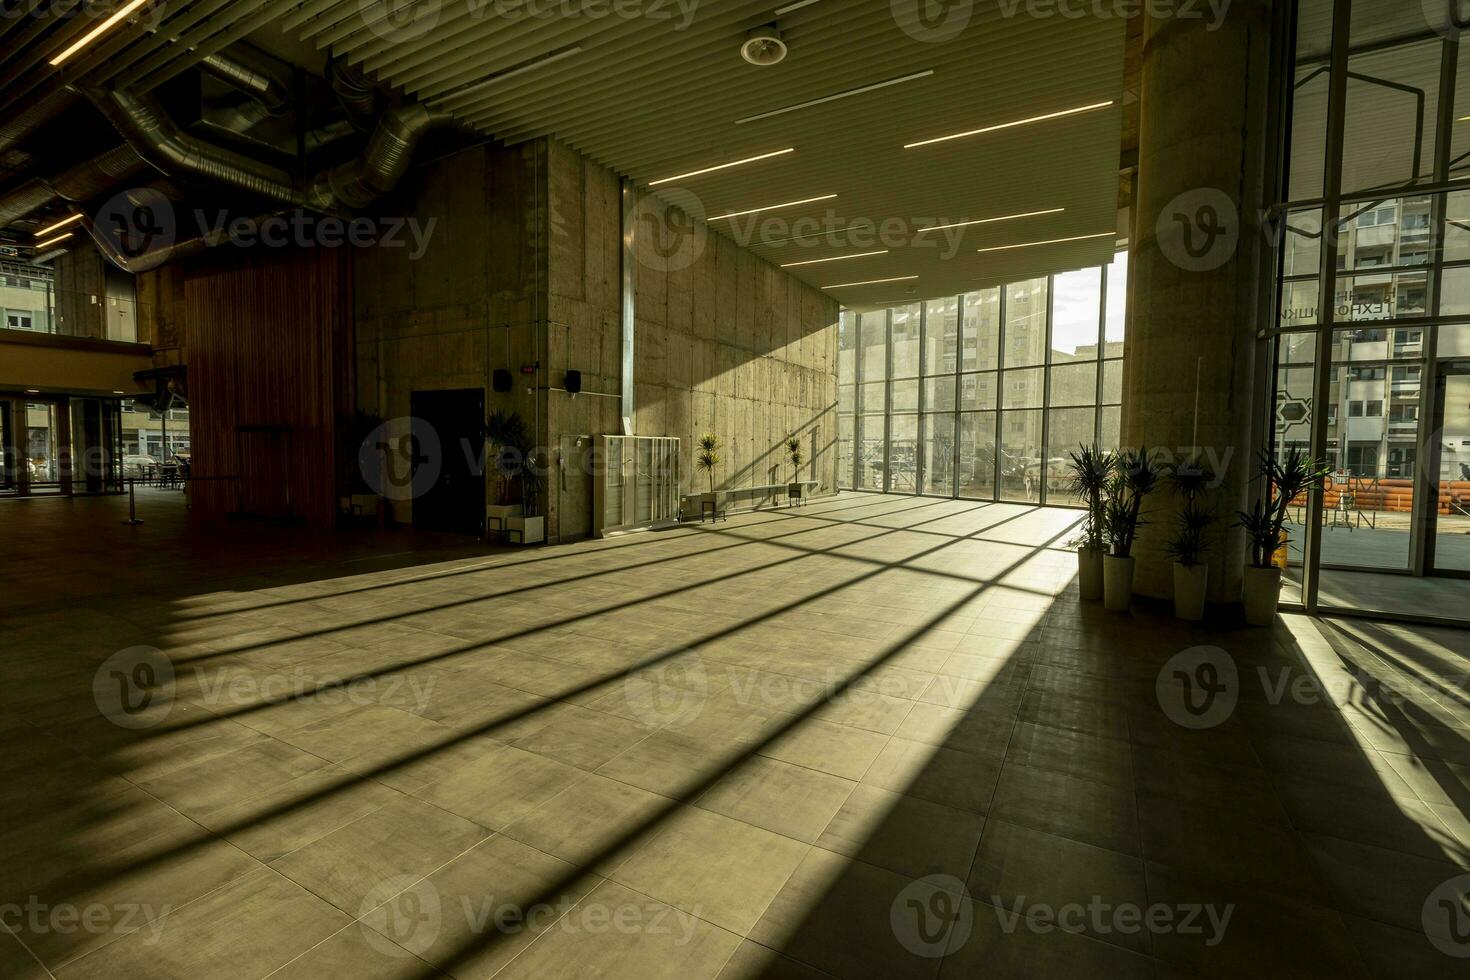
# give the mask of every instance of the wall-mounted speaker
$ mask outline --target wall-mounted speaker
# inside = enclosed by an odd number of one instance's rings
[[[506,369],[494,369],[492,378],[493,390],[499,393],[507,393],[511,391],[513,386],[513,377],[510,371]]]
[[[565,374],[564,388],[570,394],[577,394],[581,392],[582,388],[582,380],[580,371],[574,370],[568,370]]]

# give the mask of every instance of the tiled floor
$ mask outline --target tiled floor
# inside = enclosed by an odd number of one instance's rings
[[[1076,514],[1011,505],[847,495],[718,524],[515,553],[395,532],[313,536],[291,529],[232,527],[211,538],[184,524],[177,498],[148,498],[143,528],[120,526],[120,500],[0,502],[8,560],[0,584],[0,727],[6,742],[0,791],[0,976],[20,978],[630,977],[647,978],[1446,977],[1465,973],[1464,875],[1470,867],[1470,717],[1464,680],[1469,634],[1288,617],[1271,630],[1184,627],[1155,611],[1116,616],[1077,601],[1067,540]]]
[[[1413,616],[1431,620],[1470,623],[1470,605],[1465,600],[1470,594],[1470,583],[1462,579],[1443,577],[1417,577],[1409,575],[1328,569],[1323,571],[1319,599],[1322,608],[1358,610],[1391,617]],[[1301,603],[1301,568],[1292,568],[1283,583],[1283,601]]]

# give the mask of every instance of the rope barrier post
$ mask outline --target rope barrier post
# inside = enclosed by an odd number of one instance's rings
[[[142,525],[144,521],[136,517],[136,502],[135,491],[136,481],[132,478],[128,478],[129,504],[129,519],[121,523],[128,525]]]

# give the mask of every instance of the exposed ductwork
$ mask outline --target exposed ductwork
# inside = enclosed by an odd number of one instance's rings
[[[329,60],[327,67],[327,79],[330,86],[347,112],[355,127],[364,131],[371,126],[376,116],[379,96],[376,86],[359,67],[349,64],[346,59],[341,57]]]
[[[231,53],[219,52],[205,57],[199,65],[202,70],[253,97],[273,116],[283,115],[289,111],[292,103],[289,84],[265,67],[242,55]]]
[[[71,202],[83,202],[142,172],[145,166],[131,146],[122,144],[96,157],[69,168],[48,179],[32,179],[0,198],[0,228],[63,200]]]
[[[89,98],[145,161],[166,176],[197,179],[292,204],[302,204],[301,195],[291,174],[283,169],[197,138],[183,131],[152,97],[114,90],[110,92],[88,91]]]
[[[45,208],[57,200],[58,195],[46,181],[36,178],[23,183],[0,198],[0,227],[3,227]]]
[[[306,203],[313,208],[328,210],[339,207],[354,209],[365,207],[394,188],[409,169],[415,147],[427,132],[451,121],[450,115],[432,111],[419,104],[410,104],[389,109],[379,121],[362,156],[319,174],[313,181],[306,195]]]
[[[58,87],[13,113],[7,112],[7,118],[0,122],[0,152],[7,150],[78,102],[81,96],[69,87]]]

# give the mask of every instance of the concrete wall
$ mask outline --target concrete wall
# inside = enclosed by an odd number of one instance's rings
[[[837,302],[704,227],[680,243],[668,231],[682,226],[660,199],[645,195],[640,202],[637,229],[635,365],[635,434],[680,437],[685,492],[703,489],[707,478],[693,469],[693,445],[702,432],[715,432],[723,445],[715,486],[726,488],[784,482],[792,477],[783,446],[792,435],[801,439],[807,454],[800,477],[821,482],[820,492],[835,492]],[[549,285],[546,362],[552,387],[561,387],[566,369],[581,370],[585,395],[575,398],[553,390],[547,399],[550,446],[564,455],[567,466],[552,473],[547,532],[550,539],[582,537],[592,531],[591,490],[575,437],[620,433],[620,403],[609,395],[621,392],[621,202],[618,176],[566,147],[552,142],[547,151]]]
[[[470,149],[413,172],[401,197],[377,209],[378,215],[412,217],[427,235],[427,249],[415,258],[412,235],[405,234],[407,247],[373,247],[356,250],[353,287],[356,322],[356,388],[358,408],[406,430],[414,390],[485,389],[487,411],[517,411],[530,423],[545,427],[545,395],[543,375],[521,375],[520,367],[543,361],[544,339],[538,326],[544,304],[545,258],[540,243],[538,196],[544,174],[544,143],[535,143],[509,150],[487,147]],[[497,368],[511,369],[516,383],[512,393],[492,392],[490,374]],[[395,519],[405,522],[412,520],[412,500],[395,501]],[[487,479],[487,502],[494,502],[494,479]]]

